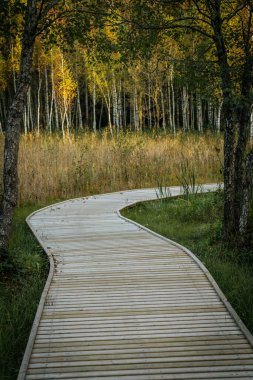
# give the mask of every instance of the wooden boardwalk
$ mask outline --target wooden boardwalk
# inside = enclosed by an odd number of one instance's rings
[[[28,218],[29,225],[49,256],[51,264],[49,277],[43,293],[19,374],[18,380],[63,379],[67,380],[90,379],[154,380],[161,379],[253,379],[253,338],[239,319],[207,271],[190,252],[180,246],[120,217],[117,210],[138,201],[156,198],[155,189],[148,189],[109,194],[67,201],[38,211]],[[172,195],[179,195],[180,188],[171,188]],[[214,188],[210,184],[205,190]]]

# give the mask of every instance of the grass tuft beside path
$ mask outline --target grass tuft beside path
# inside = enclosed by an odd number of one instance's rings
[[[35,207],[27,206],[18,209],[15,215],[10,248],[10,255],[8,263],[0,267],[0,380],[9,380],[16,379],[23,355],[40,298],[47,277],[48,269],[48,261],[46,255],[40,247],[27,226],[25,220],[27,215],[34,211]],[[36,209],[41,208],[36,205]]]
[[[189,197],[172,198],[143,203],[132,208],[127,209],[122,212],[123,215],[138,222],[152,230],[189,248],[202,262],[208,269],[234,308],[251,332],[253,333],[253,249],[238,250],[236,247],[229,247],[224,245],[221,240],[222,196],[221,192],[193,195]]]

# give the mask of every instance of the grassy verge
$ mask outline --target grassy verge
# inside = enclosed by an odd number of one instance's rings
[[[9,262],[3,267],[0,266],[0,369],[0,380],[7,380],[16,379],[19,368],[38,304],[45,282],[48,271],[48,261],[45,255],[33,236],[25,222],[25,217],[36,209],[41,208],[38,206],[23,206],[17,210],[12,231]]]
[[[252,333],[253,333],[253,252],[251,249],[238,251],[236,248],[225,246],[222,242],[220,236],[222,212],[222,193],[213,193],[197,195],[193,195],[188,198],[182,197],[144,203],[135,207],[124,210],[123,215],[167,237],[180,243],[188,248],[203,262],[217,282],[229,301]]]

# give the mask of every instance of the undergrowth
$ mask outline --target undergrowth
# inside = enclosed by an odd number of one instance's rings
[[[24,206],[16,211],[12,230],[9,254],[9,258],[6,264],[0,266],[0,369],[0,380],[9,380],[16,379],[36,311],[43,287],[47,276],[48,268],[48,260],[26,224],[24,219],[36,208],[31,206]]]

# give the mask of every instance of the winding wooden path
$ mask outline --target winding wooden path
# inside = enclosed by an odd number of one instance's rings
[[[39,241],[49,256],[51,265],[50,273],[39,306],[19,374],[18,380],[62,379],[75,380],[82,379],[129,380],[186,379],[253,379],[253,338],[226,300],[208,272],[192,253],[179,245],[166,239],[120,217],[118,210],[136,202],[156,198],[155,189],[146,189],[108,194],[72,200],[51,206],[36,212],[28,218],[28,223]],[[171,187],[171,195],[178,195],[181,189]],[[215,185],[207,185],[204,190],[213,189]]]

